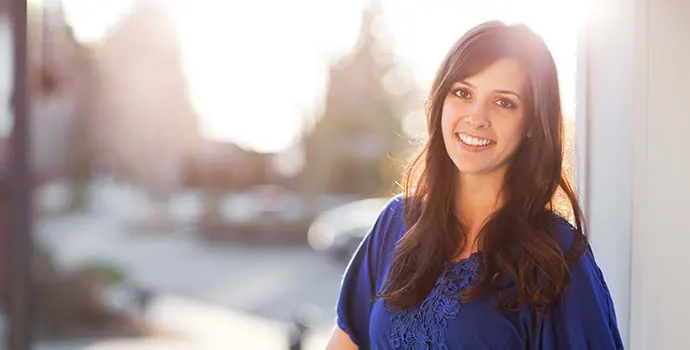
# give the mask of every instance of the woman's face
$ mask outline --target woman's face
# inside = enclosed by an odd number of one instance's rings
[[[454,83],[444,101],[442,112],[442,130],[445,147],[449,156],[462,174],[486,174],[505,170],[510,159],[526,136],[525,95],[526,73],[517,61],[510,59],[499,59],[484,70],[459,82]]]

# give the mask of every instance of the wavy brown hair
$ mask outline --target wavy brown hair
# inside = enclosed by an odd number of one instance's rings
[[[506,58],[518,61],[527,72],[526,101],[527,130],[530,134],[517,149],[508,166],[502,190],[504,202],[484,223],[477,242],[483,260],[481,280],[471,289],[458,296],[465,301],[493,296],[503,310],[515,310],[524,302],[530,302],[540,313],[564,292],[570,280],[570,268],[582,254],[586,238],[582,212],[576,196],[563,170],[563,147],[564,139],[563,120],[557,72],[553,58],[541,38],[523,25],[506,25],[500,22],[486,22],[470,30],[456,42],[443,61],[432,85],[427,105],[428,140],[420,154],[412,161],[405,182],[405,218],[408,230],[398,243],[390,270],[380,296],[395,309],[410,308],[424,299],[430,292],[444,265],[453,260],[470,242],[467,234],[456,218],[455,195],[458,185],[456,168],[447,154],[443,141],[441,118],[444,101],[454,83],[480,72],[499,59]],[[554,200],[559,189],[568,199],[576,233],[572,247],[563,251],[556,237]]]

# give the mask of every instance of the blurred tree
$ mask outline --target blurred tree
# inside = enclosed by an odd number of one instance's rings
[[[389,194],[398,176],[398,171],[388,171],[387,168],[395,166],[394,159],[400,157],[408,140],[402,134],[402,116],[407,111],[412,96],[417,96],[414,87],[405,76],[386,44],[387,40],[379,19],[381,10],[379,1],[373,1],[363,12],[358,42],[351,56],[346,57],[331,68],[329,86],[326,97],[324,114],[304,138],[306,153],[306,163],[303,178],[304,190],[312,200],[322,194],[332,192],[366,196]]]
[[[110,32],[99,46],[94,49],[99,71],[99,94],[98,109],[101,122],[99,138],[116,161],[120,174],[128,174],[126,180],[136,183],[149,193],[153,209],[150,223],[156,225],[169,220],[168,202],[172,195],[183,186],[184,164],[200,150],[201,138],[196,114],[188,99],[187,80],[183,71],[181,47],[174,23],[161,1],[152,0],[138,0],[129,14]]]

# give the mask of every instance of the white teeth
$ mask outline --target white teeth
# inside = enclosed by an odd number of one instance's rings
[[[492,143],[492,141],[487,139],[483,139],[463,134],[457,133],[458,137],[460,138],[463,143],[474,146],[485,146],[491,143]]]

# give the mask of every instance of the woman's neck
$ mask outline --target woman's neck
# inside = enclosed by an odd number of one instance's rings
[[[458,191],[456,195],[456,206],[457,210],[456,214],[469,235],[470,242],[474,241],[486,219],[500,206],[502,199],[501,193],[504,176],[503,171],[494,173],[478,175],[472,174],[460,174],[459,181]]]

